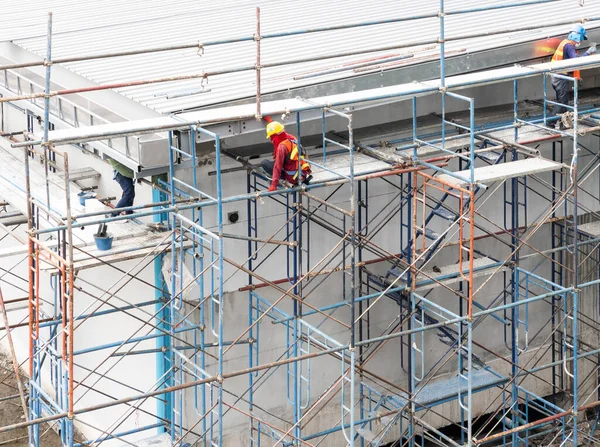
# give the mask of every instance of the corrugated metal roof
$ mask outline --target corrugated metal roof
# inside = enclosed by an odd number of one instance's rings
[[[294,0],[235,0],[223,1],[207,0],[192,2],[185,0],[44,0],[31,0],[25,3],[13,2],[0,14],[0,40],[9,40],[43,57],[46,49],[46,12],[51,9],[54,15],[53,58],[82,55],[248,36],[255,32],[255,6],[261,6],[261,33],[265,33],[402,17],[438,11],[439,0],[421,0],[415,8],[415,2],[388,0],[373,2],[354,0],[331,0],[327,2]],[[98,83],[111,83],[197,73],[255,64],[256,51],[254,42],[240,42],[206,48],[201,56],[193,49],[65,64],[67,68]],[[426,19],[262,40],[262,63],[266,63],[389,46],[402,42],[421,41],[438,38],[439,22],[437,18]],[[163,114],[251,97],[256,91],[254,71],[209,77],[204,93],[170,98],[164,95],[195,91],[200,88],[200,79],[124,88],[117,91]],[[597,13],[590,0],[581,8],[576,0],[562,0],[554,2],[446,17],[446,38],[482,31],[490,32],[563,20],[577,21]],[[269,93],[359,75],[362,71],[349,70],[299,79],[301,75],[385,56],[397,56],[408,53],[407,48],[264,69],[262,73],[262,92]],[[451,55],[462,51],[473,52],[568,32],[570,25],[450,42],[445,47]],[[470,1],[446,0],[446,11],[504,4],[507,1],[489,0]],[[409,49],[417,52],[415,60],[395,61],[388,68],[404,63],[415,63],[419,57],[435,57],[437,49],[428,46]]]

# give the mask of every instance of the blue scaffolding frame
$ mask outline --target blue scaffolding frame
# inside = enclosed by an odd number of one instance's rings
[[[274,192],[266,192],[268,178],[245,159],[242,164],[248,169],[246,194],[223,197],[221,136],[196,124],[183,131],[169,130],[169,174],[154,185],[152,206],[136,216],[150,216],[168,226],[171,252],[154,258],[155,301],[156,334],[79,351],[73,349],[73,325],[79,318],[72,313],[74,279],[72,229],[82,225],[69,213],[54,229],[37,228],[38,213],[53,214],[49,192],[45,202],[29,194],[28,149],[24,155],[28,186],[30,315],[31,345],[29,393],[30,445],[40,445],[40,421],[59,420],[63,446],[83,445],[159,428],[180,446],[191,432],[206,445],[223,446],[227,412],[236,411],[248,417],[251,447],[259,447],[265,438],[283,445],[299,445],[340,432],[347,445],[378,446],[397,432],[404,445],[412,447],[432,439],[443,445],[481,445],[494,442],[519,446],[550,430],[574,447],[579,441],[578,410],[595,408],[597,402],[580,405],[578,363],[596,354],[579,349],[579,307],[585,287],[600,287],[600,279],[581,282],[578,190],[579,94],[575,78],[555,73],[542,73],[544,98],[542,117],[520,118],[518,107],[518,80],[513,78],[513,122],[481,130],[475,123],[475,99],[449,90],[446,83],[444,40],[446,15],[481,11],[477,8],[448,12],[439,0],[441,127],[434,136],[418,133],[417,95],[412,98],[412,137],[405,148],[413,149],[412,166],[381,174],[356,174],[352,114],[332,107],[306,106],[322,113],[322,162],[312,164],[334,179],[305,186],[286,185]],[[528,196],[533,190],[525,175],[506,175],[503,179],[504,232],[510,236],[508,260],[493,259],[482,267],[474,263],[483,254],[475,248],[479,198],[484,197],[488,186],[476,176],[477,163],[499,166],[528,159],[533,154],[517,142],[523,125],[548,131],[555,118],[547,117],[546,105],[559,103],[547,99],[547,76],[569,80],[574,86],[574,105],[561,104],[573,113],[573,132],[553,130],[555,136],[574,140],[568,180],[556,170],[552,170],[550,213],[552,217],[551,279],[522,267],[521,251],[531,227],[527,213]],[[78,413],[73,396],[73,364],[75,355],[151,338],[156,340],[156,390],[136,396],[132,401],[157,396],[157,423],[75,444],[73,422]],[[324,394],[339,395],[339,423],[325,431],[306,430],[305,420],[322,400],[313,397],[315,359],[327,356],[340,363],[340,376]],[[226,339],[223,302],[226,263],[248,275],[248,327],[235,339]],[[369,182],[386,181],[398,189],[392,214],[398,217],[400,254],[390,253],[369,239],[392,220],[384,216],[380,224],[373,223],[380,213],[369,209]],[[550,299],[552,308],[551,364],[532,368],[519,357],[530,350],[530,305]],[[285,368],[287,401],[293,414],[286,427],[277,427],[257,415],[256,391],[270,375]],[[475,352],[474,331],[488,315],[503,325],[504,340],[510,354],[510,374],[499,374]],[[366,369],[373,346],[381,346],[390,340],[400,340],[399,364],[408,374],[408,385],[389,391],[391,385]],[[486,390],[500,390],[496,427],[481,436],[474,432],[474,394]],[[198,134],[214,141],[216,194],[205,193],[197,176],[195,144]],[[273,199],[286,209],[283,240],[261,237],[258,202]],[[54,295],[52,321],[40,320],[39,256],[52,257],[59,274],[51,277]],[[303,301],[315,278],[341,276],[340,301],[320,308]],[[281,360],[261,364],[261,320],[268,319],[285,333],[285,347]],[[422,418],[440,405],[454,405],[460,415],[460,444]],[[388,334],[371,335],[370,312],[387,297],[400,306],[400,319]],[[274,251],[260,258],[261,248],[270,243],[285,249],[286,276],[281,282],[262,277],[256,270]],[[503,271],[503,291],[488,305],[478,302],[477,295],[487,282],[476,288],[474,276],[484,270]],[[224,233],[223,204],[246,201],[248,220],[244,236]],[[69,200],[68,156],[53,149],[49,136],[50,63],[47,67],[43,146],[47,160],[65,159],[65,198]],[[322,260],[310,259],[308,240],[316,224],[340,239]],[[248,385],[245,411],[225,402],[225,380],[247,374]],[[545,368],[552,369],[552,401],[524,388],[523,379]],[[450,247],[457,248],[458,269],[433,275],[426,268],[436,254]],[[227,371],[224,364],[228,350],[247,343],[248,367],[242,371]],[[446,307],[426,297],[432,287],[448,288],[448,281],[458,282],[457,301]],[[485,154],[489,134],[508,127],[514,129],[514,143]],[[247,260],[243,264],[225,256],[225,239],[247,240]],[[327,118],[333,116],[349,121],[346,143],[327,137]],[[418,155],[420,147],[430,147],[458,163],[458,172]],[[467,103],[468,125],[446,119],[448,101]],[[427,357],[428,334],[433,334],[450,349],[433,363]],[[344,327],[344,335],[331,335],[307,320],[315,314]],[[365,269],[371,255],[392,264],[385,278]],[[558,407],[556,397],[570,377],[571,408]],[[340,154],[348,159],[348,173],[331,167],[332,156]],[[461,152],[446,147],[456,134],[469,140]],[[562,141],[552,143],[552,161],[564,163]],[[325,200],[311,195],[309,191],[333,186],[337,187]],[[41,234],[57,234],[56,250],[44,246]],[[271,287],[282,295],[275,301],[257,292],[263,287]],[[328,28],[262,35],[261,39],[332,29]],[[348,210],[329,201],[347,191]],[[85,217],[97,216],[95,223],[129,219],[89,213]],[[452,375],[439,380],[438,373],[453,358]],[[204,222],[203,209],[216,207],[214,222]],[[191,305],[183,296],[193,287],[199,299]],[[52,396],[44,385],[44,363],[49,369]],[[432,230],[440,220],[450,224],[441,235]],[[192,388],[194,416],[188,416],[187,396]],[[298,143],[301,139],[301,111],[295,113]],[[191,180],[179,178],[182,166],[191,167]],[[47,61],[51,61],[51,24],[49,20]],[[347,322],[332,316],[341,309],[347,310]],[[455,226],[459,242],[446,244]],[[503,5],[509,7],[545,2],[540,0]],[[291,312],[282,306],[286,298],[292,301]],[[433,188],[442,196],[427,195]],[[532,409],[544,416],[535,420]],[[348,26],[369,26],[373,21]],[[132,206],[121,211],[145,209]],[[568,258],[573,268],[564,268]]]

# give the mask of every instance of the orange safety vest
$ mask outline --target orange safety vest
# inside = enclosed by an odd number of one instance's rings
[[[296,169],[293,171],[286,171],[287,175],[293,176],[294,180],[296,180],[298,175],[298,161],[300,158],[301,165],[301,169],[304,177],[308,175],[311,171],[310,166],[308,162],[308,157],[303,151],[299,154],[299,149],[297,144],[295,140],[287,139],[281,142],[286,146],[287,150],[287,158],[292,161],[296,162]]]
[[[568,39],[564,39],[559,45],[554,54],[552,58],[551,62],[560,61],[564,59],[564,48],[566,44],[574,44],[574,42]],[[578,80],[581,80],[581,75],[580,70],[576,70],[574,71],[573,72],[573,77]]]

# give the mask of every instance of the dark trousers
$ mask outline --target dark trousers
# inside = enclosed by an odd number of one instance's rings
[[[556,102],[561,104],[568,105],[569,103],[571,87],[571,82],[565,79],[553,78],[552,81],[552,85],[556,93]],[[553,115],[561,115],[569,109],[561,105],[555,105],[555,106],[552,112]]]
[[[275,163],[275,161],[273,160],[264,160],[261,162],[261,166],[265,172],[271,176],[273,175],[273,171]],[[282,170],[282,177],[284,176],[284,172]]]
[[[275,163],[275,161],[273,160],[264,160],[260,163],[262,168],[268,175],[272,176]],[[308,176],[308,179],[305,172],[303,172],[302,175],[302,179],[303,183],[308,184],[308,183],[312,178],[312,176]],[[285,170],[282,170],[281,175],[281,179],[286,179],[286,174]]]
[[[134,202],[135,194],[135,189],[134,184],[135,182],[133,178],[126,177],[115,171],[114,179],[120,186],[122,190],[122,196],[118,203],[117,202],[116,208],[127,207],[132,206]],[[127,214],[131,214],[134,212],[130,210],[125,212]],[[113,215],[118,215],[118,213],[113,213]]]

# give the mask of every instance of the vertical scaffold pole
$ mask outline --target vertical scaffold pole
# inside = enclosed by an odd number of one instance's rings
[[[578,83],[576,79],[574,82],[573,139],[573,158],[571,164],[571,179],[573,186],[573,284],[574,290],[572,294],[573,304],[572,310],[573,354],[573,437],[572,443],[574,447],[578,445],[578,418],[577,414],[578,410],[578,315],[579,283],[578,226],[578,119]]]
[[[44,108],[43,138],[44,156],[45,183],[46,185],[46,201],[48,209],[50,209],[50,198],[49,171],[48,160],[51,152],[48,149],[49,116],[50,102],[51,74],[52,59],[51,57],[52,39],[52,12],[48,12],[48,17],[47,39],[46,60],[44,61],[45,69],[45,85]]]
[[[261,109],[261,41],[260,18],[260,7],[256,7],[256,32],[254,37],[256,44],[256,108],[256,119],[259,120],[262,118]]]
[[[29,376],[31,382],[41,382],[41,376],[38,360],[38,339],[37,334],[39,330],[39,277],[37,273],[39,270],[39,253],[37,245],[35,244],[33,232],[37,225],[35,202],[32,200],[30,170],[29,149],[25,148],[24,153],[28,222],[28,268],[29,290]],[[29,401],[29,419],[35,419],[41,417],[42,410],[39,393],[36,386],[30,385]],[[40,436],[40,424],[34,424],[29,430],[29,437],[30,445],[39,446]]]
[[[168,293],[166,284],[162,274],[162,267],[164,254],[160,254],[153,262],[155,292],[155,298],[157,302],[155,306],[157,334],[161,334],[156,339],[156,377],[157,381],[163,377],[168,368],[166,364],[165,351],[169,342],[169,338],[167,334],[168,328],[166,323],[168,311],[164,308],[164,300]],[[157,423],[162,424],[166,420],[170,420],[170,411],[171,393],[164,394],[164,399],[157,399]],[[154,203],[168,201],[167,195],[155,186],[152,190],[152,200]],[[157,223],[165,222],[169,219],[167,213],[158,213],[153,215],[153,221]],[[163,424],[157,431],[164,432],[167,428]]]
[[[66,213],[67,221],[67,253],[65,253],[67,262],[66,269],[67,278],[64,279],[67,285],[68,295],[68,309],[63,309],[63,313],[67,312],[68,329],[64,328],[67,332],[68,340],[68,365],[66,365],[68,369],[68,419],[67,424],[67,442],[72,445],[74,438],[74,357],[74,282],[73,259],[73,239],[70,190],[69,167],[68,154],[63,152],[65,192]],[[54,149],[48,146],[48,152]]]
[[[356,288],[356,233],[356,191],[355,178],[353,134],[353,118],[351,114],[348,114],[348,118],[350,169],[350,177],[351,223],[351,259],[350,263],[351,273],[351,319],[350,330],[351,334],[350,345],[350,380],[351,392],[350,403],[351,407],[350,418],[350,446],[354,446],[355,432],[355,414],[354,410],[355,400],[355,355],[356,351],[355,342],[355,310]],[[342,264],[346,261],[342,260]]]
[[[293,385],[294,421],[295,426],[294,433],[295,438],[300,438],[301,434],[300,422],[302,415],[302,404],[301,400],[302,392],[302,379],[303,363],[297,360],[293,365],[294,383]],[[300,303],[294,299],[293,306],[294,317],[293,326],[293,353],[294,357],[298,356],[301,350],[299,344],[303,343],[302,338],[302,327],[299,321],[302,317],[302,308]],[[302,276],[298,269],[298,260],[302,255],[296,243],[292,251],[292,273],[291,277],[294,284],[294,293],[298,296],[299,290],[298,279]],[[292,221],[292,235],[293,241],[297,243],[299,238],[299,228],[302,224],[301,218],[296,214]],[[300,152],[301,138],[301,117],[300,112],[296,113],[297,139],[298,149]],[[298,195],[295,191],[291,194],[292,200],[292,205],[288,210],[289,213],[295,213],[294,207],[298,199]],[[298,165],[297,177],[299,183],[301,181],[302,170],[300,161]],[[289,207],[289,196],[286,202]],[[299,161],[300,154],[299,152],[298,157]],[[290,258],[288,257],[288,263]],[[290,270],[288,265],[288,271]]]
[[[220,138],[218,134],[213,134],[215,139],[216,161],[217,199],[217,209],[218,231],[219,238],[218,241],[219,250],[218,261],[218,270],[219,274],[218,283],[218,294],[219,310],[218,315],[219,329],[218,352],[218,413],[219,417],[218,424],[218,445],[223,446],[223,349],[223,298],[224,256],[223,225],[223,198],[222,183]]]
[[[439,20],[440,34],[438,41],[440,48],[440,81],[441,103],[442,126],[441,129],[441,145],[443,151],[445,148],[445,102],[446,98],[445,91],[446,93],[445,78],[445,25],[444,0],[440,0]]]

